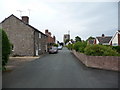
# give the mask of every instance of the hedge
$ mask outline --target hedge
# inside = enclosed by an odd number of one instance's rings
[[[6,33],[5,34],[4,30],[0,29],[1,32],[2,30],[2,69],[5,70],[5,65],[6,65],[8,61],[9,55],[11,51],[10,43]]]
[[[68,44],[66,47],[70,50],[72,50],[74,46],[74,44]]]
[[[77,42],[73,45],[75,46],[73,47],[76,51],[84,53],[84,50],[87,45],[87,42]]]
[[[120,53],[119,55],[117,51],[112,49],[113,48],[102,45],[87,45],[87,46],[84,51],[85,51],[86,56],[87,55],[96,56],[120,56]]]
[[[120,46],[112,46],[112,49],[115,50],[120,54]]]

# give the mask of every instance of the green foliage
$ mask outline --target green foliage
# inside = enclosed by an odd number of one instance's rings
[[[70,50],[72,50],[74,45],[75,44],[68,44],[66,47]]]
[[[87,44],[87,42],[80,42],[80,46],[78,51],[82,53],[84,53],[84,49],[86,48]]]
[[[84,51],[85,51],[86,56],[87,55],[96,56],[119,56],[119,54],[114,50],[110,47],[109,47],[102,45],[87,45],[87,46]]]
[[[65,41],[65,45],[68,41],[69,43],[69,39],[66,39]]]
[[[11,52],[11,48],[9,40],[6,33],[4,32],[1,28],[0,31],[2,30],[2,66],[4,71],[5,67],[3,67],[7,64],[10,52]]]
[[[58,44],[53,44],[53,46],[58,47]]]
[[[74,44],[74,48],[77,52],[78,51],[80,46],[81,42],[77,42]]]
[[[81,38],[78,36],[76,36],[75,39],[76,42],[81,42]]]
[[[120,46],[112,46],[112,49],[115,50],[120,54]]]
[[[84,53],[84,48],[86,47],[87,43],[85,42],[76,42],[74,45],[74,49],[77,51]]]

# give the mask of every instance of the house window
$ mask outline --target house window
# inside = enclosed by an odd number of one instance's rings
[[[39,38],[41,38],[41,33],[39,33]]]
[[[15,45],[11,44],[11,50],[14,51],[14,46]]]
[[[113,46],[118,46],[118,44],[117,43],[113,43],[112,47]]]
[[[41,50],[41,44],[39,42],[39,50]]]

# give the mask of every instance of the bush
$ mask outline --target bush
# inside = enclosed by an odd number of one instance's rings
[[[78,51],[84,53],[84,49],[86,48],[87,44],[87,42],[81,42],[80,46]]]
[[[6,63],[7,64],[10,52],[11,52],[11,48],[9,40],[6,33],[1,29],[0,30],[2,30],[2,66],[4,71],[5,67]]]
[[[76,42],[74,45],[74,49],[77,51],[84,53],[84,50],[87,45],[87,42]]]
[[[85,49],[85,53],[86,55],[97,56],[120,56],[116,51],[109,47],[102,45],[88,45]]]
[[[58,47],[58,44],[53,44],[53,46]]]
[[[75,44],[68,44],[66,47],[70,50],[72,50],[74,45]]]
[[[112,49],[115,50],[120,54],[120,46],[112,46]]]

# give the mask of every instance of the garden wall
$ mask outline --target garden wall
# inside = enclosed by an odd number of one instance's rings
[[[120,71],[120,57],[118,56],[88,56],[82,53],[77,52],[74,50],[72,50],[72,53],[84,64],[88,67],[98,68],[103,69],[109,70]]]

